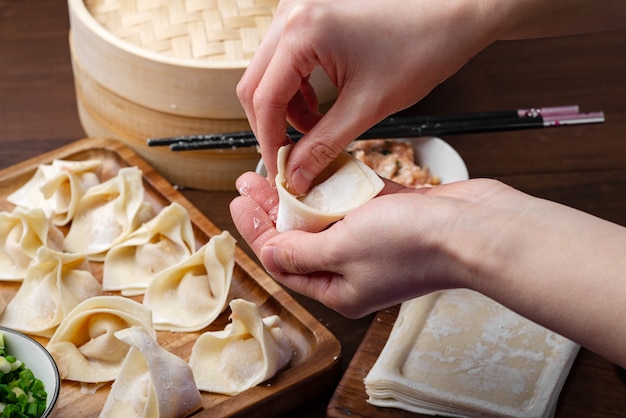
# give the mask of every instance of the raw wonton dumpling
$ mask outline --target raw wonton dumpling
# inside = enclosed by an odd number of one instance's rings
[[[288,192],[285,176],[287,160],[292,144],[279,148],[278,155],[278,173],[275,181],[279,197],[279,201],[276,225],[276,229],[280,232],[297,229],[312,232],[321,231],[334,222],[340,220],[349,212],[376,196],[384,188],[384,183],[376,173],[365,164],[345,151],[337,157],[315,180],[310,190],[306,195],[298,197]]]
[[[151,309],[153,314],[153,325],[155,329],[160,330],[189,332],[199,330],[211,324],[227,306],[234,266],[235,240],[229,232],[224,231],[219,235],[213,236],[208,243],[182,262],[167,269],[158,274],[149,285],[144,296],[143,303]]]
[[[276,314],[262,319],[255,304],[242,299],[236,299],[229,303],[232,311],[231,318],[232,322],[222,331],[206,332],[199,337],[193,347],[189,363],[193,371],[196,382],[200,390],[228,395],[235,395],[271,378],[289,362],[293,353],[290,343],[283,333],[280,319]]]
[[[87,254],[92,261],[103,261],[106,252],[113,246],[121,242],[140,225],[152,217],[152,206],[144,200],[144,189],[142,179],[142,172],[136,167],[124,167],[119,170],[118,174],[105,182],[90,188],[80,199],[69,231],[65,240],[65,250],[72,252],[79,252]]]
[[[55,250],[61,250],[63,246],[63,234],[45,215],[42,209],[27,209],[17,208],[11,212],[0,212],[0,280],[19,281],[23,279],[29,264],[36,255],[38,249],[43,245]]]
[[[100,183],[98,173],[102,165],[101,161],[97,160],[73,161],[55,160],[50,164],[41,164],[31,179],[17,190],[7,197],[8,201],[20,207],[27,208],[42,208],[48,217],[52,218],[54,225],[66,225],[72,218],[78,202],[87,189]]]
[[[113,334],[118,331],[133,326],[143,327],[152,337],[156,338],[156,333],[152,327],[150,310],[141,304],[131,299],[120,296],[97,296],[84,301],[67,314],[51,338],[46,348],[54,358],[59,370],[61,378],[86,383],[97,383],[111,381],[117,377],[123,361],[130,347],[125,343],[117,339]]]
[[[195,238],[190,218],[187,211],[179,203],[173,203],[160,211],[158,215],[142,225],[128,236],[123,242],[110,249],[104,259],[103,276],[103,290],[121,290],[122,295],[130,296],[144,293],[148,285],[158,273],[173,265],[177,264],[189,257],[195,250]]]
[[[192,372],[189,366],[184,360],[161,347],[155,339],[139,327],[131,327],[114,333],[116,337],[131,346],[122,366],[118,377],[114,382],[100,415],[101,418],[153,417],[166,418],[180,418],[185,417],[202,407],[201,395],[195,383]]]
[[[0,317],[0,325],[33,335],[50,337],[67,313],[84,300],[101,294],[102,290],[100,284],[90,271],[88,261],[84,255],[58,252],[43,246],[38,249],[36,256],[27,269],[25,277],[18,291],[8,304],[5,311]]]

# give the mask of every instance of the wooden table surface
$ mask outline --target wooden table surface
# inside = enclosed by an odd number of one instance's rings
[[[416,114],[431,114],[577,104],[585,111],[603,110],[607,116],[605,124],[444,137],[464,158],[472,177],[497,178],[530,194],[564,203],[626,226],[626,31],[555,39],[496,43],[475,58],[471,63],[409,111]],[[69,23],[66,2],[59,0],[9,0],[0,3],[0,169],[85,137],[77,113],[68,42]],[[626,417],[626,384],[620,380],[617,369],[603,358],[582,349],[563,390],[556,413],[557,417]],[[408,416],[406,414],[369,407],[359,400],[360,382],[342,382],[338,393],[330,400],[336,387],[329,387],[327,394],[294,412],[292,416],[322,417],[327,413],[333,416]],[[363,361],[364,357],[358,348],[376,315],[371,315],[360,320],[348,320],[317,303],[296,295],[297,300],[339,338],[343,348],[342,369],[346,370],[357,352],[355,362]],[[184,190],[184,194],[217,226],[237,235],[228,211],[228,203],[237,193]],[[393,320],[394,310],[385,310],[376,318],[390,323],[384,328],[374,328],[366,339],[364,349],[379,349]],[[242,239],[238,245],[251,254]],[[368,364],[353,364],[366,369]],[[353,398],[350,391],[358,392]]]

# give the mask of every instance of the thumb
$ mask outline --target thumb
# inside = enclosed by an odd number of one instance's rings
[[[347,146],[364,132],[387,115],[379,112],[372,106],[361,102],[360,96],[351,95],[344,90],[333,105],[305,135],[298,141],[290,152],[287,163],[286,172],[286,179],[295,192],[302,195],[308,191],[313,181]],[[353,109],[361,109],[357,113]]]
[[[274,276],[287,273],[291,274],[304,275],[320,271],[322,264],[326,266],[324,270],[331,269],[322,251],[320,251],[319,238],[323,233],[316,233],[316,234],[300,231],[289,231],[277,235],[266,242],[266,243],[261,249],[259,258],[267,270]]]

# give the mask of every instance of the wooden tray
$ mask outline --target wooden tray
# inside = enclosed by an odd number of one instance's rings
[[[238,247],[232,285],[234,297],[241,297],[257,304],[263,316],[276,314],[281,317],[283,329],[294,349],[294,356],[289,366],[272,379],[233,397],[202,392],[203,409],[194,416],[275,416],[286,412],[320,394],[336,381],[341,367],[341,351],[339,341],[304,309]],[[85,139],[0,171],[0,210],[12,210],[13,206],[5,198],[29,179],[40,164],[48,164],[54,159],[78,160],[99,159],[103,162],[103,175],[105,179],[114,176],[122,166],[137,166],[143,173],[147,199],[158,210],[172,202],[177,202],[188,210],[198,244],[203,245],[211,236],[221,233],[219,229],[151,167],[128,147],[117,141],[96,139]],[[63,381],[56,415],[64,418],[97,416],[110,390],[110,384],[105,385],[93,394],[82,393],[80,383]],[[229,309],[210,326],[200,332],[188,333],[158,332],[158,340],[161,345],[187,361],[196,338],[201,332],[222,329],[228,323]],[[19,284],[0,281],[0,292],[8,302],[19,288]],[[101,264],[92,262],[92,271],[101,280]],[[48,339],[37,337],[44,346]],[[141,296],[132,298],[141,302]]]

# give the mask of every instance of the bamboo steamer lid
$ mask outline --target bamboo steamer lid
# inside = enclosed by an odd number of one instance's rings
[[[278,0],[69,0],[70,24],[75,39],[74,52],[88,73],[98,82],[113,92],[131,101],[160,111],[214,119],[245,118],[245,114],[235,94],[235,88],[271,22]],[[315,71],[310,80],[315,87],[321,104],[333,100],[336,94],[335,88],[321,71]]]
[[[228,150],[212,150],[185,152],[171,152],[168,147],[147,147],[145,138],[150,137],[178,135],[183,129],[192,133],[217,132],[229,132],[250,129],[247,120],[230,119],[218,120],[188,117],[168,114],[143,107],[118,96],[95,81],[80,65],[73,54],[72,59],[79,117],[84,129],[91,137],[114,138],[127,144],[150,163],[153,167],[173,184],[204,190],[234,190],[234,181],[242,172],[254,170],[259,158],[256,148],[247,148]]]
[[[236,86],[269,26],[279,0],[68,0],[70,20],[70,45],[79,113],[82,125],[88,135],[115,138],[127,143],[172,183],[183,186],[208,190],[233,190],[236,177],[245,171],[254,170],[259,157],[255,149],[173,152],[166,148],[147,147],[146,138],[236,131],[250,129],[236,94]],[[336,97],[336,90],[324,73],[318,70],[310,77],[321,103],[326,105]]]

